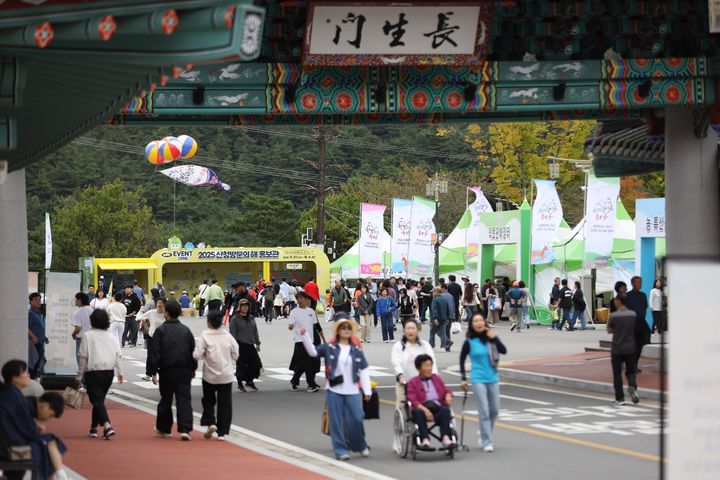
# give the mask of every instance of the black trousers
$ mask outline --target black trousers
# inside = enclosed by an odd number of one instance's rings
[[[207,426],[216,425],[218,436],[224,436],[229,434],[230,427],[232,420],[232,383],[222,384],[212,384],[202,380],[203,395],[202,400],[203,411],[201,419],[201,426]],[[217,417],[215,410],[216,403],[217,405]]]
[[[135,316],[126,316],[125,322],[125,326],[122,337],[122,346],[125,346],[126,341],[131,345],[135,346],[137,342],[138,332],[138,328]]]
[[[198,309],[199,309],[199,316],[203,316],[204,314],[206,300],[201,298],[200,301]]]
[[[208,307],[208,311],[219,310],[220,310],[221,307],[223,303],[221,300],[210,300],[207,305]]]
[[[147,348],[146,360],[145,375],[151,377],[152,366],[154,362],[153,361],[154,356],[152,350],[152,337],[148,336],[145,338],[146,350]]]
[[[92,405],[91,428],[95,428],[101,426],[110,421],[104,403],[107,394],[113,382],[114,374],[114,370],[103,370],[101,371],[91,371],[85,372],[85,384],[89,400]]]
[[[193,415],[191,401],[191,381],[193,374],[193,370],[186,368],[169,368],[160,370],[159,379],[159,387],[161,398],[157,408],[156,429],[163,433],[171,433],[173,421],[173,414],[172,409],[173,397],[175,398],[177,413],[177,428],[180,433],[190,433],[193,428]]]
[[[294,351],[290,367],[294,374],[290,382],[294,385],[298,385],[303,374],[305,374],[307,383],[309,387],[313,387],[317,386],[315,379],[317,365],[313,358],[308,354],[303,345],[302,342],[295,342]]]
[[[622,365],[625,364],[627,381],[629,387],[637,388],[635,372],[636,366],[635,353],[629,354],[612,354],[611,357],[615,398],[618,401],[624,401],[624,394],[622,378]]]
[[[261,360],[255,346],[250,344],[239,343],[239,355],[236,364],[236,376],[239,387],[244,382],[252,382],[260,376],[260,370],[262,366]]]
[[[441,436],[452,437],[452,429],[450,428],[450,424],[452,417],[452,412],[448,406],[441,406],[433,413],[434,421],[439,425]],[[421,439],[429,439],[429,430],[425,413],[419,408],[412,411],[413,421],[418,427],[419,432],[418,432]]]

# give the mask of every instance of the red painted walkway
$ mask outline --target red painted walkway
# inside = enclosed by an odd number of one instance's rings
[[[319,474],[231,443],[204,439],[200,431],[193,432],[193,441],[181,442],[176,431],[173,439],[157,438],[154,433],[155,416],[110,400],[107,401],[109,415],[117,434],[112,440],[92,439],[87,436],[91,413],[89,402],[85,399],[83,409],[77,410],[67,407],[62,418],[49,422],[48,431],[57,434],[69,447],[63,461],[72,469],[87,478],[92,480],[113,479],[150,478],[194,479],[198,478],[235,479],[242,477],[297,480],[327,478]]]
[[[564,377],[584,381],[591,381],[612,384],[613,380],[609,353],[596,351],[570,355],[503,363],[500,367],[531,373]],[[642,373],[637,375],[638,389],[660,390],[660,374],[657,365],[657,359],[641,357],[639,363]],[[623,372],[623,380],[626,384],[626,379]],[[664,388],[667,392],[667,380]]]

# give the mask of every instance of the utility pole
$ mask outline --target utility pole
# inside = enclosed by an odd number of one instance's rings
[[[313,242],[324,246],[325,242],[325,198],[326,192],[331,189],[326,186],[328,165],[326,159],[326,144],[339,136],[339,129],[336,127],[329,129],[322,125],[318,125],[314,137],[318,144],[318,158],[317,162],[310,161],[300,157],[300,160],[305,163],[318,172],[318,180],[316,185],[307,185],[310,189],[315,191],[317,200],[316,233],[317,239]]]
[[[316,138],[319,147],[318,158],[318,169],[317,206],[316,233],[317,231],[317,243],[324,246],[325,242],[325,213],[324,209],[325,191],[325,179],[326,167],[325,150],[327,138],[325,129],[323,125],[318,125],[317,130]]]

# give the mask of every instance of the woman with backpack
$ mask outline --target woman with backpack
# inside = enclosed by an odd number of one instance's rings
[[[486,290],[484,299],[488,304],[488,318],[490,326],[494,326],[499,320],[500,316],[500,312],[502,308],[502,301],[494,284],[491,283]]]
[[[273,319],[275,315],[274,309],[275,293],[273,288],[271,284],[266,283],[262,292],[264,315],[266,324],[271,324]]]
[[[495,329],[488,328],[481,313],[474,314],[468,327],[467,337],[461,350],[460,357],[461,388],[466,391],[471,387],[477,403],[478,417],[480,428],[480,437],[477,444],[487,453],[494,451],[492,432],[500,407],[499,379],[497,370],[499,361],[499,355],[508,353],[506,348],[497,335]],[[469,355],[471,363],[471,373],[469,383],[466,375],[465,362]]]
[[[410,320],[415,318],[415,304],[412,298],[408,294],[407,290],[403,287],[399,292],[398,307],[400,310],[400,317],[401,323],[404,327],[406,321]]]

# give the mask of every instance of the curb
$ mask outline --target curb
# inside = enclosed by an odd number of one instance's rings
[[[559,386],[571,389],[595,392],[597,393],[614,394],[614,388],[612,384],[587,380],[581,380],[573,378],[553,375],[530,372],[509,368],[501,368],[499,370],[501,378],[505,380],[509,380],[529,382],[537,384]],[[656,401],[660,401],[660,390],[640,388],[637,391],[639,397]],[[666,402],[669,398],[669,393],[665,391],[665,396]]]
[[[368,479],[373,480],[394,480],[393,478],[346,462],[342,462],[316,452],[302,448],[233,424],[231,426],[230,441],[239,446],[288,463],[333,479],[348,480]],[[137,395],[112,388],[108,398],[138,409],[155,416],[154,408],[158,405],[156,401]],[[199,418],[201,414],[193,412],[194,417]],[[198,424],[193,426],[198,431]]]

